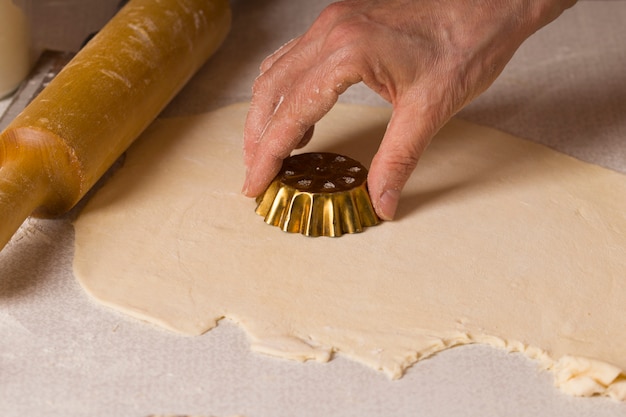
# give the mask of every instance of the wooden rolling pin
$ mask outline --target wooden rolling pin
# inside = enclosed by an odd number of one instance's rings
[[[131,0],[75,57],[0,135],[0,250],[4,246],[26,218],[32,214],[45,217],[62,214],[74,206],[150,123],[224,40],[230,28],[231,15],[228,0]]]

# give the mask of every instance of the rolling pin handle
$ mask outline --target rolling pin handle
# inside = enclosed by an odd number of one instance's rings
[[[42,205],[46,197],[46,191],[39,173],[26,171],[25,172],[24,167],[13,162],[0,167],[0,250],[5,246],[27,217],[37,208]]]
[[[0,250],[5,246],[27,217],[32,214],[57,215],[72,207],[70,203],[77,201],[79,189],[76,177],[80,177],[80,170],[67,147],[57,136],[38,129],[23,128],[13,129],[9,128],[0,134]]]

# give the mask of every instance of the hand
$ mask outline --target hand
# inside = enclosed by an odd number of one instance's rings
[[[304,35],[289,42],[264,61],[261,66],[261,73],[254,83],[252,100],[244,131],[244,160],[247,170],[243,193],[252,197],[262,193],[280,169],[283,159],[310,139],[312,126],[328,112],[348,87],[361,81],[393,105],[393,114],[379,149],[372,162],[368,178],[369,192],[376,212],[383,219],[390,220],[394,216],[402,189],[432,137],[448,119],[489,86],[501,72],[521,43],[534,32],[553,20],[576,0],[346,0],[328,6]]]

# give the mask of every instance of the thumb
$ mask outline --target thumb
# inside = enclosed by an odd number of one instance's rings
[[[371,164],[368,177],[368,187],[373,206],[379,217],[384,220],[392,220],[395,215],[400,198],[401,192],[415,168],[420,157],[430,141],[436,130],[434,124],[421,119],[416,105],[402,108],[395,108],[380,146]]]

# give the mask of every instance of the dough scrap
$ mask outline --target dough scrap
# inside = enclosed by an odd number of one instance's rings
[[[214,327],[221,318],[229,318],[248,331],[253,350],[291,359],[328,361],[335,351],[398,379],[411,364],[444,349],[468,343],[482,343],[522,352],[554,372],[557,386],[573,395],[604,395],[626,401],[626,209],[626,177],[495,130],[454,119],[436,136],[406,187],[398,219],[342,238],[309,238],[270,227],[254,212],[255,202],[239,194],[244,172],[241,160],[241,133],[248,105],[243,102],[202,115],[156,121],[127,153],[125,165],[88,203],[76,221],[75,274],[85,290],[102,303],[134,316],[187,335],[198,335]],[[390,115],[390,109],[338,104],[316,127],[315,138],[305,151],[329,151],[348,155],[368,166]]]

